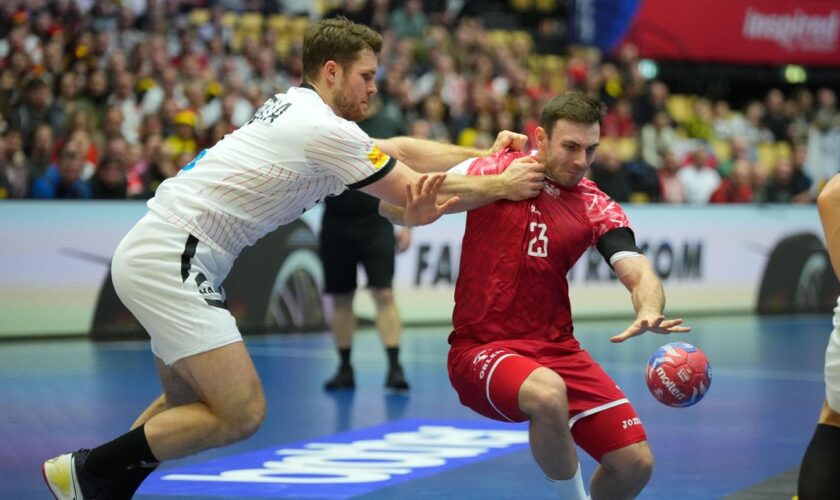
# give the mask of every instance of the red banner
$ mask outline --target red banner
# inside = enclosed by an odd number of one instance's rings
[[[757,64],[796,64],[840,67],[840,0],[642,0],[626,39],[638,45],[641,56],[652,59]]]

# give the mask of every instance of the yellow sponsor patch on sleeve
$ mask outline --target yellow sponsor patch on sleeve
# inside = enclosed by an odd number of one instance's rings
[[[372,150],[367,154],[369,160],[376,170],[380,169],[388,163],[390,157],[384,153],[375,145],[374,145]]]

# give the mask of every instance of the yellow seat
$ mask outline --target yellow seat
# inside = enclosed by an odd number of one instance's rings
[[[756,148],[757,158],[757,164],[764,169],[765,173],[771,173],[775,165],[777,157],[774,143],[763,142],[765,143],[759,143]]]
[[[210,19],[210,13],[208,9],[197,8],[193,9],[189,13],[188,18],[192,26],[201,26],[207,23]]]
[[[666,101],[666,107],[668,112],[675,121],[682,124],[691,120],[694,116],[693,105],[693,96],[675,94],[668,97]]]
[[[727,161],[731,159],[731,144],[727,141],[722,140],[718,139],[714,139],[709,143],[716,156],[719,162],[723,162]]]
[[[531,0],[509,0],[508,3],[511,8],[516,11],[521,12],[526,12],[530,11],[533,7],[534,2]]]
[[[269,17],[267,21],[267,29],[279,34],[282,34],[286,32],[290,29],[290,19],[283,15],[278,14],[274,14]]]
[[[792,149],[789,143],[784,141],[777,141],[774,145],[774,150],[777,158],[781,159],[790,160],[792,159]]]
[[[247,34],[258,34],[262,32],[264,17],[259,13],[244,13],[239,18],[236,27],[237,30]]]
[[[221,24],[225,27],[233,27],[236,25],[238,17],[235,12],[228,11],[223,14],[221,18]]]
[[[617,140],[617,152],[619,157],[622,162],[628,162],[634,160],[637,155],[638,147],[636,139],[632,137],[622,137]]]
[[[296,17],[291,19],[290,26],[289,24],[291,34],[299,38],[302,37],[310,25],[309,19],[305,17]]]

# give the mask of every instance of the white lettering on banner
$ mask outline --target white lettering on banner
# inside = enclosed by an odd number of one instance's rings
[[[829,14],[823,15],[810,15],[797,8],[794,13],[781,14],[760,12],[750,6],[746,12],[742,31],[745,38],[751,40],[773,40],[789,52],[804,50],[816,52],[835,52],[838,48],[837,40],[840,33],[840,11],[833,11]]]
[[[239,469],[224,471],[217,474],[170,474],[163,476],[163,480],[180,481],[298,484],[318,484],[363,483],[386,481],[393,476],[409,474],[415,469],[445,466],[448,459],[477,457],[490,451],[528,442],[528,432],[475,429],[461,429],[449,426],[420,426],[417,431],[388,433],[381,439],[356,441],[349,443],[311,443],[297,449],[280,449],[275,452],[282,459],[265,461],[262,468]]]

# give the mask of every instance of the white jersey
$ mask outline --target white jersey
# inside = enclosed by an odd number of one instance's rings
[[[250,121],[210,148],[201,152],[174,177],[164,181],[148,203],[149,209],[187,231],[209,246],[234,257],[243,249],[278,227],[291,221],[328,196],[367,185],[384,176],[397,162],[377,149],[371,138],[354,123],[337,116],[310,87],[291,88],[286,94],[276,94],[260,107]]]

